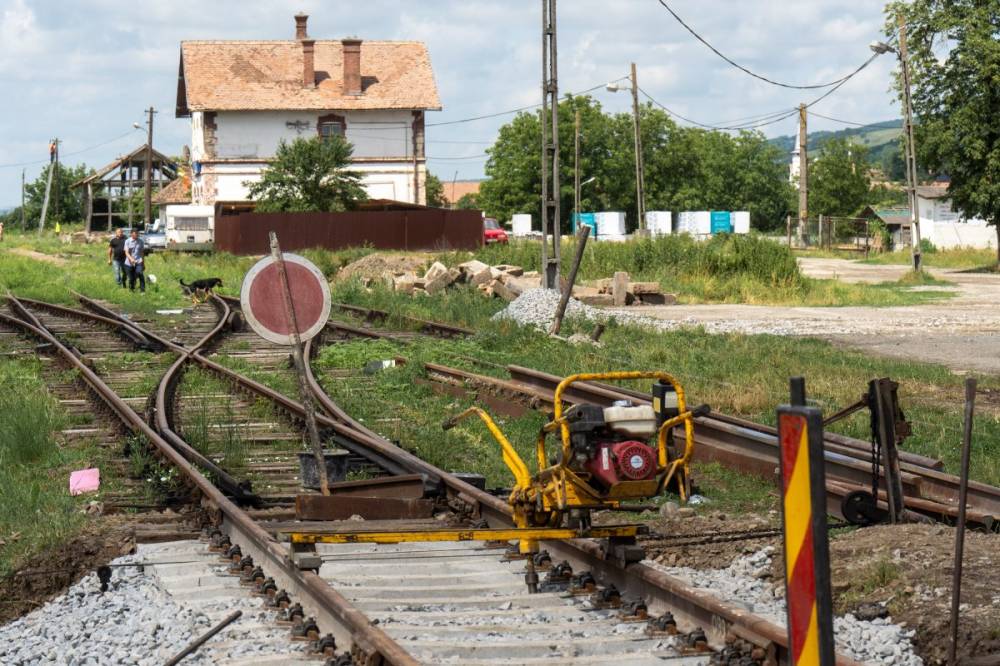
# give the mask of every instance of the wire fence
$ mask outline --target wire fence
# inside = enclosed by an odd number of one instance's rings
[[[873,252],[879,252],[885,249],[880,236],[869,219],[865,218],[839,217],[821,215],[801,221],[790,216],[786,217],[786,242],[789,247],[801,249],[821,249],[834,251],[855,252],[866,257]]]

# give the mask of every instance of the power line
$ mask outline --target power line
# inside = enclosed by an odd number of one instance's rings
[[[541,102],[531,105],[484,115],[461,119],[427,124],[426,128],[458,124],[493,118],[534,109],[542,106]],[[568,93],[559,98],[564,100],[579,95],[585,94],[603,88],[606,84],[602,83],[591,88],[574,93]],[[623,76],[608,83],[613,83],[624,80],[629,77]]]
[[[67,157],[81,154],[120,140],[130,135],[137,130],[133,129],[119,136],[91,146],[86,148],[64,154],[63,157]],[[20,163],[2,164],[0,168],[23,167],[48,162],[48,159],[38,160]]]
[[[732,66],[755,78],[770,84],[784,88],[804,90],[825,88],[845,82],[853,76],[855,72],[833,81],[821,84],[805,85],[790,84],[777,81],[758,74],[734,61],[721,52],[693,29],[663,0],[658,0],[659,4],[665,8],[672,16],[678,22],[693,36],[719,57]]]
[[[811,111],[810,110],[810,115],[835,122],[860,127],[867,127],[878,128],[880,127],[891,128],[899,124],[901,121],[886,121],[879,123],[864,123],[840,119],[824,115]]]
[[[751,123],[742,125],[724,126],[712,125],[694,120],[686,117],[678,113],[667,107],[654,98],[641,88],[639,88],[640,92],[651,102],[672,116],[691,124],[710,130],[728,131],[754,129],[760,127],[779,122],[798,113],[798,109],[790,109],[778,112],[759,118],[760,122]]]

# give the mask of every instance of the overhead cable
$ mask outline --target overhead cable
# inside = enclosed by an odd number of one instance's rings
[[[732,66],[755,78],[775,86],[791,89],[807,90],[827,88],[844,82],[853,76],[854,72],[833,81],[820,84],[803,85],[780,82],[761,75],[736,62],[721,52],[693,29],[669,6],[665,0],[657,0],[671,15],[683,27],[693,36],[719,57]]]

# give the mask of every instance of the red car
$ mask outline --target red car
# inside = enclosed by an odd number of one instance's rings
[[[484,218],[484,244],[499,243],[508,244],[508,236],[506,232],[494,218]]]

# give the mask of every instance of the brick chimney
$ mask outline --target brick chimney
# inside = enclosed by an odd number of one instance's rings
[[[302,48],[303,58],[303,86],[308,88],[315,87],[316,83],[314,50],[315,40],[311,39],[299,39]]]
[[[361,46],[362,40],[355,38],[346,38],[342,40],[343,64],[343,95],[362,95],[361,64]]]
[[[307,31],[307,27],[308,15],[300,12],[294,16],[296,27],[295,40],[302,40],[308,38]]]

